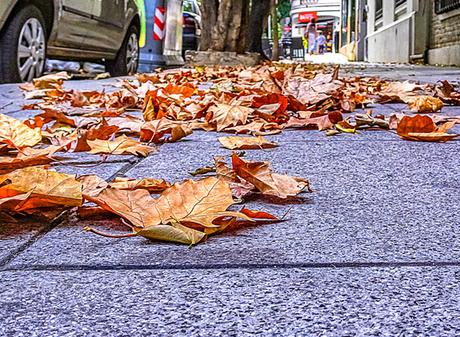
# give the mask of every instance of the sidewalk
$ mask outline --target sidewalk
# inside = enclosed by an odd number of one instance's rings
[[[0,229],[0,336],[102,336],[162,336],[325,335],[357,335],[452,336],[460,334],[460,173],[460,141],[433,143],[402,141],[397,135],[379,130],[329,137],[318,131],[285,131],[267,139],[279,142],[279,148],[246,152],[248,159],[269,160],[277,172],[307,177],[315,191],[292,207],[285,222],[257,226],[212,237],[205,243],[192,247],[163,243],[151,243],[143,238],[109,239],[85,232],[81,229],[92,222],[63,217],[53,223],[18,225]],[[137,178],[148,176],[175,181],[192,177],[187,173],[212,163],[213,156],[228,154],[229,150],[220,147],[216,133],[195,132],[183,142],[162,145],[157,153],[145,158],[114,156],[97,166],[97,157],[82,153],[74,153],[56,169],[62,172],[80,174],[94,173],[106,179],[122,176]],[[434,82],[443,79],[460,81],[460,70],[432,67],[353,65],[342,70],[351,76],[369,74],[393,78]],[[0,112],[22,120],[36,112],[20,110],[24,103],[18,85],[0,85]],[[98,81],[68,81],[65,88],[111,90],[114,78]],[[282,216],[287,207],[268,200],[251,202],[250,206]],[[374,112],[387,115],[407,107],[402,104],[372,105]],[[444,107],[442,112],[451,115],[460,115],[460,107]],[[455,125],[454,132],[460,133],[460,125]]]

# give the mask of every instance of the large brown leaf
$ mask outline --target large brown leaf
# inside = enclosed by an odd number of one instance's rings
[[[124,135],[123,135],[116,138],[112,141],[108,140],[99,140],[99,139],[91,141],[89,139],[87,142],[91,149],[88,153],[99,154],[97,153],[112,154],[131,154],[145,157],[151,152],[155,151],[155,148],[145,145]]]
[[[239,149],[243,150],[250,149],[263,149],[277,147],[278,144],[269,141],[263,137],[259,136],[260,137],[250,137],[230,136],[225,137],[219,137],[218,140],[225,148],[233,150]]]
[[[247,107],[236,105],[232,105],[221,103],[219,103],[214,106],[210,107],[207,114],[207,121],[212,124],[215,124],[217,131],[221,131],[228,127],[246,124],[248,117],[253,111],[253,109]]]
[[[53,154],[62,148],[61,146],[50,146],[42,149],[24,148],[18,153],[16,157],[0,157],[0,174],[7,173],[16,169],[31,166],[44,165],[54,161]]]
[[[448,134],[447,132],[451,127],[455,125],[455,122],[448,122],[439,127],[436,126],[436,125],[430,117],[421,115],[416,115],[412,117],[405,116],[397,123],[397,132],[400,137],[407,140],[439,142],[444,142],[459,136],[456,134]]]
[[[20,121],[14,118],[1,114],[0,115],[0,143],[6,144],[11,148],[17,148],[32,147],[39,143],[42,139],[40,128],[31,128],[26,125]]]
[[[271,195],[281,198],[286,198],[290,196],[295,196],[301,192],[309,189],[309,183],[307,179],[291,177],[290,176],[273,173],[268,162],[253,162],[245,161],[239,157],[235,152],[232,156],[232,163],[233,169],[238,176],[254,185],[262,194]]]
[[[0,176],[0,199],[19,196],[19,202],[15,205],[13,210],[17,212],[42,207],[60,207],[81,206],[82,202],[82,184],[76,180],[74,175],[65,174],[34,167],[30,167],[16,170],[7,174]],[[21,195],[29,193],[31,194],[24,200]]]
[[[147,190],[136,190],[132,191],[111,189],[106,189],[96,197],[84,196],[89,200],[97,204],[102,208],[118,214],[135,226],[134,232],[150,239],[171,241],[189,244],[195,244],[204,237],[204,233],[195,228],[220,227],[213,223],[218,219],[226,217],[240,218],[251,221],[249,217],[239,212],[227,211],[228,207],[234,203],[230,189],[228,184],[222,180],[212,177],[196,181],[188,180],[179,184],[175,184],[166,190],[156,199],[152,198]]]

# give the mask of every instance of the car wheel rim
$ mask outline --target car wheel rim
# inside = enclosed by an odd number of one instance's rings
[[[22,81],[30,81],[35,77],[41,75],[45,60],[45,37],[44,30],[40,21],[35,18],[29,18],[24,24],[20,32],[18,43],[17,63],[18,63],[19,74]]]
[[[139,48],[137,35],[134,33],[130,35],[127,46],[126,62],[127,66],[127,70],[130,75],[135,73],[137,69],[139,53]]]

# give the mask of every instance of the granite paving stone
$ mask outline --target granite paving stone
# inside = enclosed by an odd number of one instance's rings
[[[255,226],[212,237],[205,243],[192,248],[184,246],[149,242],[143,238],[125,239],[109,239],[96,236],[82,231],[85,221],[76,225],[63,224],[48,234],[12,262],[10,266],[17,267],[48,265],[187,265],[297,263],[400,262],[415,261],[457,261],[460,256],[459,236],[460,208],[458,201],[460,182],[458,171],[458,142],[442,144],[395,141],[305,141],[289,141],[297,132],[289,132],[279,148],[261,151],[246,151],[246,158],[256,160],[269,160],[276,171],[309,178],[315,192],[286,202],[271,198],[251,198],[247,206],[268,211],[281,217],[289,210],[285,222]],[[212,163],[212,154],[229,155],[231,151],[221,148],[217,141],[207,140],[165,144],[157,155],[146,158],[124,174],[129,177],[140,178],[147,176],[175,181],[191,178],[188,172]]]
[[[458,323],[460,319],[460,267],[401,267],[395,268],[247,269],[153,270],[105,270],[22,272],[0,272],[0,334],[7,336],[72,336],[76,335],[99,336],[103,335],[124,336],[246,336],[250,335],[279,336],[452,336],[460,334]]]

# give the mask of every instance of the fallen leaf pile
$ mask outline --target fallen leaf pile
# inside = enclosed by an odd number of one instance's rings
[[[385,130],[397,133],[403,140],[446,142],[458,136],[447,132],[460,122],[458,117],[438,114],[448,105],[460,105],[460,91],[445,80],[435,85],[388,81],[376,78],[339,77],[339,68],[306,64],[267,63],[254,67],[198,67],[191,69],[177,69],[137,75],[134,79],[120,81],[118,86],[108,91],[88,91],[66,90],[63,83],[70,77],[65,73],[48,75],[21,86],[26,98],[40,98],[40,102],[23,107],[42,111],[28,120],[22,121],[0,113],[0,212],[13,216],[45,214],[53,215],[77,207],[80,216],[113,215],[119,217],[131,232],[118,235],[101,232],[93,228],[88,230],[107,236],[141,236],[151,239],[196,244],[209,235],[228,229],[237,224],[259,221],[279,221],[277,217],[262,211],[235,208],[235,203],[241,203],[250,195],[286,200],[310,189],[308,180],[275,173],[268,162],[251,162],[234,152],[229,159],[216,156],[214,166],[197,169],[192,176],[207,174],[205,178],[171,183],[158,177],[146,177],[138,180],[119,177],[107,182],[96,176],[77,177],[54,171],[65,152],[85,152],[103,160],[108,156],[132,155],[142,157],[153,155],[163,143],[182,141],[198,129],[246,136],[219,136],[220,145],[231,150],[263,150],[280,145],[264,137],[291,129],[324,131],[327,136],[358,133],[362,130]],[[363,109],[374,103],[405,103],[415,115],[408,111],[389,115],[373,115],[372,110],[357,113],[355,109]]]

